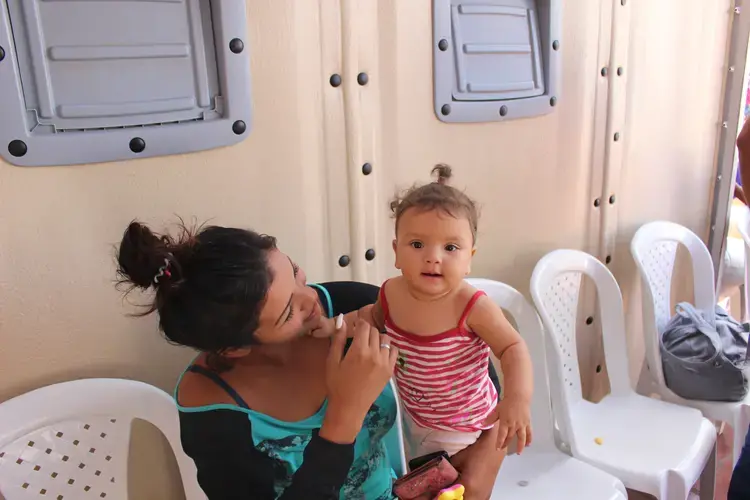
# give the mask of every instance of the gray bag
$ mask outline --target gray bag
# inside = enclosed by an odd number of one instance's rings
[[[665,381],[668,387],[677,395],[686,399],[713,401],[741,401],[749,391],[745,371],[748,344],[743,335],[750,331],[747,324],[741,324],[728,315],[724,309],[717,305],[714,314],[710,315],[705,311],[700,311],[688,303],[679,303],[676,308],[676,315],[671,318],[660,338],[660,347]]]

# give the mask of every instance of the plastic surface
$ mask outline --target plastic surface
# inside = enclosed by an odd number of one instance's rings
[[[401,477],[407,472],[407,468],[403,438],[402,416],[398,396],[397,388],[393,379],[391,379],[390,383],[393,394],[396,396],[396,406],[397,412],[395,424],[383,438],[386,446],[386,450],[391,465],[397,477]]]
[[[575,250],[557,250],[543,257],[535,267],[531,281],[531,293],[542,318],[548,341],[548,355],[553,407],[562,438],[572,455],[617,477],[629,488],[650,494],[660,499],[685,499],[707,464],[708,486],[702,485],[701,498],[713,498],[713,482],[716,436],[715,427],[696,410],[641,396],[630,387],[622,299],[619,287],[609,270],[591,255]],[[567,323],[575,319],[575,310],[567,308],[578,288],[569,284],[574,276],[579,284],[582,274],[591,279],[598,293],[605,356],[612,392],[597,404],[583,400],[570,379],[572,359],[565,354],[568,348],[575,349],[575,337],[568,338]]]
[[[613,476],[562,452],[555,445],[553,434],[553,425],[546,368],[544,339],[539,318],[533,308],[520,293],[508,285],[487,279],[467,279],[471,285],[481,290],[512,317],[528,346],[534,365],[535,389],[531,407],[534,442],[520,455],[511,455],[506,457],[494,488],[492,498],[518,500],[528,499],[543,500],[624,500],[628,497],[621,481]]]
[[[180,442],[178,413],[172,398],[161,390],[145,383],[118,379],[85,379],[48,386],[22,395],[0,404],[0,490],[7,500],[40,499],[73,500],[86,498],[127,500],[127,466],[131,421],[136,418],[150,422],[162,432],[172,447],[181,473],[186,500],[206,499],[197,482],[194,462],[183,452]]]
[[[631,242],[631,251],[641,275],[642,289],[643,326],[649,377],[646,383],[646,390],[659,395],[662,399],[681,405],[699,409],[705,417],[725,422],[733,426],[733,463],[737,463],[750,423],[750,394],[741,402],[715,402],[683,399],[670,390],[665,383],[659,346],[659,338],[671,316],[671,282],[677,248],[680,244],[688,251],[691,259],[694,291],[696,308],[713,311],[716,302],[713,263],[709,252],[702,240],[687,228],[671,222],[657,221],[646,224],[639,228]],[[739,221],[738,228],[747,244],[747,219]]]
[[[8,56],[0,64],[0,154],[12,164],[29,166],[91,163],[190,152],[231,144],[244,139],[251,121],[249,59],[246,38],[245,0],[209,0],[113,2],[53,2],[38,0],[0,0],[0,46],[8,48]]]
[[[447,122],[485,122],[541,115],[550,112],[559,99],[561,14],[562,8],[559,0],[433,0],[434,92],[435,110],[440,120]]]

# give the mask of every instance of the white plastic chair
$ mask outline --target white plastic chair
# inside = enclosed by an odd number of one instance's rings
[[[737,463],[750,423],[750,394],[741,402],[716,402],[684,399],[672,392],[666,385],[663,373],[659,344],[661,334],[672,315],[670,293],[676,253],[678,245],[683,245],[691,256],[695,305],[697,309],[713,311],[716,304],[713,263],[709,252],[702,240],[687,228],[671,222],[658,221],[645,224],[636,233],[631,243],[631,250],[642,279],[643,327],[650,380],[646,381],[648,390],[667,401],[699,409],[705,417],[730,424],[734,430],[733,449],[733,463]]]
[[[626,500],[627,495],[624,485],[615,477],[558,450],[555,444],[545,357],[544,339],[539,319],[533,308],[520,293],[508,285],[487,279],[467,279],[471,285],[483,291],[495,302],[512,316],[529,349],[534,365],[534,394],[531,405],[534,442],[519,455],[510,455],[505,459],[494,487],[492,498],[511,500],[531,499],[538,500]]]
[[[401,411],[397,388],[393,379],[390,379],[390,386],[396,399],[396,409],[397,411],[395,423],[388,433],[383,438],[391,467],[398,478],[406,474],[407,468],[403,436],[402,416]]]
[[[0,404],[0,489],[7,500],[18,500],[47,498],[52,500],[115,499],[127,500],[127,464],[132,420],[137,418],[150,422],[162,432],[170,444],[177,460],[187,500],[206,499],[198,483],[194,463],[181,448],[178,414],[173,399],[160,389],[141,382],[118,379],[85,379],[47,386],[19,396]]]
[[[696,410],[639,395],[631,387],[628,373],[627,350],[621,292],[613,276],[603,264],[590,255],[576,250],[558,250],[544,256],[535,267],[531,281],[531,292],[548,336],[548,354],[553,410],[565,447],[570,449],[572,455],[621,479],[627,488],[651,494],[659,499],[685,500],[705,467],[701,483],[701,499],[714,499],[716,428]],[[584,274],[591,279],[597,289],[605,357],[612,392],[597,403],[587,402],[582,396],[576,346],[576,317],[581,279]]]

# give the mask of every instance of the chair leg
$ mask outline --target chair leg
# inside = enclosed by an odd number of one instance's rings
[[[700,477],[700,500],[714,500],[715,491],[716,469],[717,463],[718,441],[714,443],[713,448],[709,456],[709,458]]]

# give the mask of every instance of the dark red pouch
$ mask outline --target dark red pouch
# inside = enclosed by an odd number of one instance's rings
[[[401,500],[420,500],[424,498],[432,498],[436,495],[443,489],[453,485],[457,480],[459,475],[458,472],[451,464],[445,456],[438,456],[394,482],[393,493]]]

